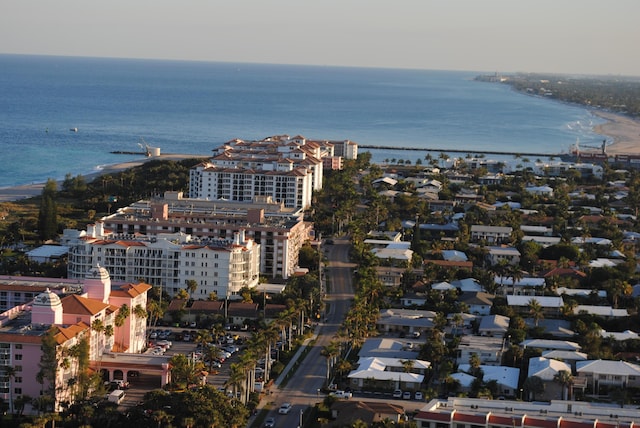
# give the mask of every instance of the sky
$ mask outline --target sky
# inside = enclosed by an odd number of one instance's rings
[[[528,72],[640,76],[640,57],[638,53],[640,0],[329,0],[315,1],[293,0],[114,0],[102,1],[80,0],[0,0],[0,53],[75,56],[191,60],[202,61],[400,68],[497,72]]]

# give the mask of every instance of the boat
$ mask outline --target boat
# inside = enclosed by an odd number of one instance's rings
[[[72,128],[70,128],[70,131],[73,132],[78,132],[78,128],[76,127]]]

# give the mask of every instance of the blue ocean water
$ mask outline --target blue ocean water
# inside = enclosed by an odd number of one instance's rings
[[[590,130],[599,121],[585,108],[519,94],[504,85],[477,82],[472,79],[479,73],[465,72],[224,63],[5,55],[0,55],[0,188],[62,178],[68,173],[74,175],[94,172],[102,165],[137,159],[139,155],[115,155],[111,151],[139,151],[140,140],[167,153],[208,154],[214,147],[233,138],[256,139],[278,134],[303,135],[311,139],[350,139],[360,144],[433,149],[487,150],[521,152],[561,153],[578,139],[587,144],[602,140]],[[417,159],[427,153],[371,150],[375,161],[390,158]]]

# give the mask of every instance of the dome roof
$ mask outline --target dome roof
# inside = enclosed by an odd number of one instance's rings
[[[58,295],[52,292],[47,288],[44,292],[37,295],[34,299],[33,306],[41,306],[52,307],[61,305],[61,301]]]
[[[97,265],[88,271],[87,272],[85,278],[90,279],[109,279],[109,274],[107,270],[99,265]]]

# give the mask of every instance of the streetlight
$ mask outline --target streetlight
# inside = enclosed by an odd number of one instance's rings
[[[301,408],[300,412],[299,427],[302,428],[303,426],[303,411]]]

